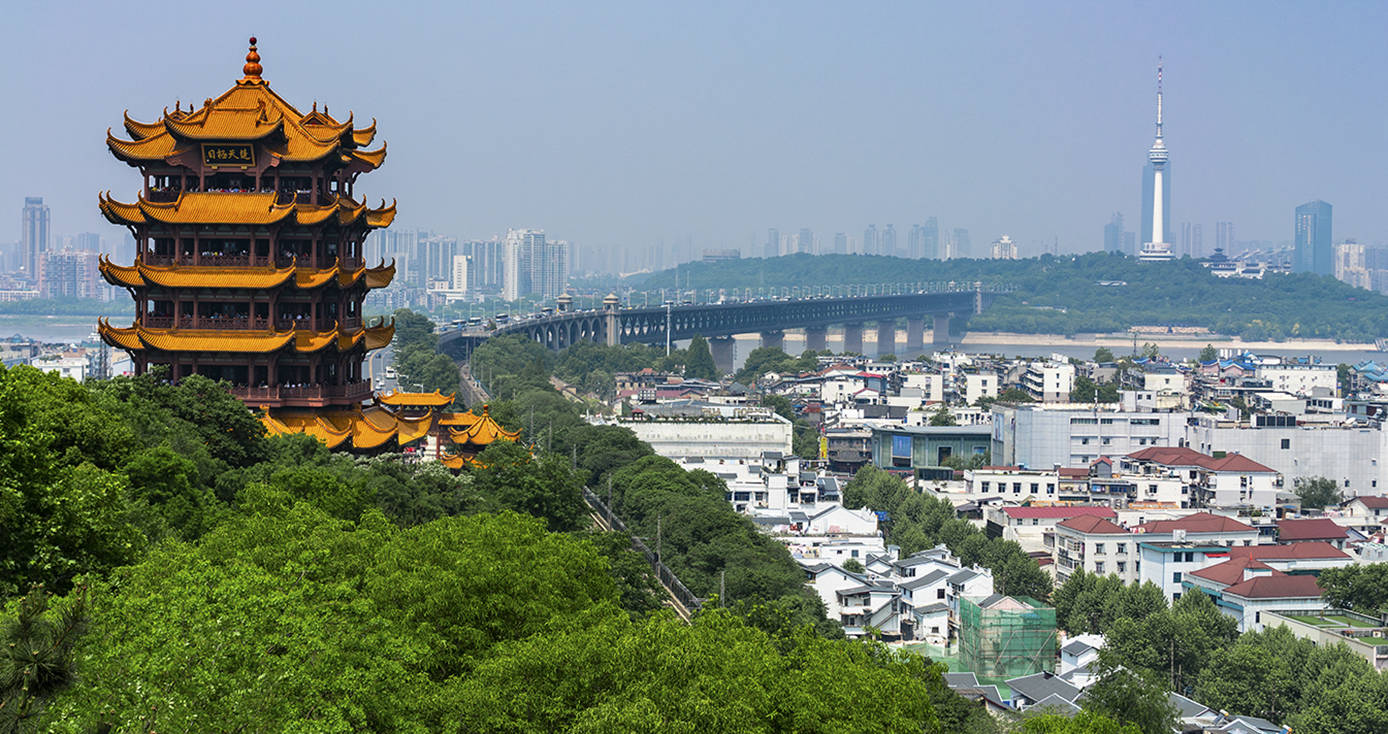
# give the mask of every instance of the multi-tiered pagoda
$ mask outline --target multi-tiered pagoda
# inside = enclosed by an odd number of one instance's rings
[[[362,373],[366,353],[390,344],[394,323],[367,324],[361,306],[369,289],[386,287],[394,276],[394,264],[368,267],[362,252],[369,231],[388,226],[395,216],[395,204],[373,208],[353,193],[358,177],[379,167],[386,157],[385,145],[370,151],[376,124],[361,128],[329,116],[327,105],[304,114],[273,91],[263,77],[254,37],[240,79],[225,94],[184,111],[181,102],[154,124],[124,118],[129,141],[108,134],[107,143],[114,156],[141,171],[144,188],[132,204],[101,195],[100,208],[109,221],[127,227],[136,241],[135,261],[129,267],[102,260],[101,271],[110,283],[128,289],[136,303],[135,323],[126,329],[100,323],[103,340],[130,353],[137,375],[161,365],[173,381],[195,374],[232,383],[234,393],[250,407],[264,409],[263,420],[272,432],[309,432],[332,446],[372,450],[408,444],[444,429],[434,427],[433,409],[452,400],[443,396],[416,399],[428,404],[421,414],[374,400],[370,376]]]

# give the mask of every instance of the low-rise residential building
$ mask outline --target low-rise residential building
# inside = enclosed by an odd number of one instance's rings
[[[1073,505],[1049,506],[993,506],[985,508],[985,530],[990,537],[1016,541],[1027,551],[1044,549],[1044,537],[1046,533],[1054,531],[1059,523],[1068,519],[1087,517],[1105,518],[1111,521],[1117,516],[1111,508]]]
[[[1330,395],[1336,394],[1338,378],[1336,365],[1308,364],[1259,365],[1256,374],[1258,378],[1269,382],[1274,390],[1299,395],[1312,395],[1315,390],[1319,389]]]
[[[872,459],[875,466],[886,469],[911,469],[920,474],[921,470],[937,469],[951,456],[969,457],[988,453],[991,430],[989,426],[908,426],[900,424],[872,425]]]
[[[1264,628],[1279,626],[1286,627],[1295,637],[1312,641],[1319,647],[1331,647],[1343,644],[1352,652],[1368,661],[1378,671],[1388,670],[1388,645],[1384,645],[1384,639],[1388,634],[1388,628],[1383,625],[1381,619],[1340,609],[1328,610],[1316,608],[1297,610],[1268,611],[1261,617]]]
[[[1307,519],[1284,519],[1278,523],[1278,544],[1311,543],[1326,543],[1340,550],[1344,549],[1348,536],[1346,530],[1330,518],[1311,518]]]
[[[1035,400],[1042,402],[1068,402],[1075,383],[1075,366],[1068,362],[1046,361],[1033,361],[1028,365],[1019,382],[1021,387]]]
[[[1130,454],[1124,460],[1125,466],[1144,474],[1179,477],[1189,485],[1194,506],[1232,509],[1246,507],[1256,508],[1270,512],[1276,506],[1276,494],[1281,482],[1281,475],[1271,468],[1238,454],[1231,454],[1220,457],[1208,456],[1187,447],[1160,447],[1147,449]]]
[[[1140,559],[1138,583],[1151,583],[1159,587],[1169,602],[1178,599],[1184,591],[1183,580],[1191,573],[1228,560],[1233,549],[1223,544],[1201,542],[1147,541],[1138,542]]]
[[[1303,541],[1282,545],[1256,545],[1248,547],[1234,547],[1229,549],[1230,557],[1235,559],[1243,557],[1252,558],[1276,570],[1291,574],[1316,574],[1328,568],[1337,568],[1354,565],[1355,561],[1351,556],[1327,542],[1313,541]]]
[[[793,453],[791,422],[767,409],[679,401],[675,403],[646,406],[633,410],[630,416],[589,416],[589,422],[598,425],[615,425],[630,429],[659,455],[669,458],[700,457],[707,459],[759,459],[764,452]]]
[[[1264,624],[1262,613],[1311,609],[1322,610],[1327,608],[1315,577],[1310,575],[1292,575],[1280,572],[1256,559],[1245,557],[1230,560],[1189,574],[1183,582],[1187,593],[1204,593],[1210,595],[1220,610],[1238,621],[1240,632],[1262,631]]]
[[[1054,567],[1057,584],[1063,584],[1079,568],[1098,575],[1116,574],[1124,583],[1131,583],[1137,578],[1139,557],[1136,537],[1126,529],[1099,515],[1085,515],[1064,520],[1055,525]]]

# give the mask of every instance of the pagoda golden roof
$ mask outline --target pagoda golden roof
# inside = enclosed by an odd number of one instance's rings
[[[475,453],[497,440],[505,440],[516,441],[520,435],[519,431],[507,431],[489,414],[489,405],[484,405],[482,415],[478,416],[471,413],[451,413],[442,415],[439,424],[448,428],[450,438],[465,453]]]
[[[455,393],[444,396],[437,390],[431,393],[410,393],[397,390],[376,396],[376,400],[380,403],[392,406],[419,406],[440,407],[452,403]]]
[[[118,266],[103,256],[99,257],[99,270],[108,282],[118,287],[216,288],[264,289],[277,287],[291,281],[300,289],[316,288],[334,282],[341,288],[350,287],[365,276],[369,287],[376,288],[388,285],[394,274],[394,263],[371,268],[364,265],[354,270],[349,270],[336,266],[324,269],[305,268],[294,265],[283,268],[272,267],[170,266],[152,266],[137,260],[132,266]]]
[[[111,346],[130,351],[269,353],[292,346],[295,352],[313,353],[333,345],[339,352],[345,352],[364,342],[367,350],[379,349],[389,344],[394,332],[394,323],[363,327],[351,332],[335,329],[323,332],[299,329],[285,331],[259,330],[167,329],[150,329],[137,323],[127,328],[112,327],[105,319],[98,322],[98,331],[103,340]]]
[[[99,196],[99,207],[105,217],[114,224],[126,226],[154,222],[169,224],[211,224],[268,225],[277,223],[315,225],[330,221],[341,226],[348,226],[362,219],[369,228],[388,227],[396,215],[396,203],[386,205],[384,201],[375,209],[363,202],[359,203],[346,196],[339,196],[333,203],[321,206],[294,202],[279,204],[275,192],[257,193],[181,192],[176,200],[171,202],[150,202],[140,195],[134,203],[124,203],[111,198],[108,192]]]
[[[356,148],[370,144],[375,136],[375,121],[368,127],[356,130],[351,113],[346,121],[339,121],[330,115],[326,106],[319,112],[316,101],[310,113],[303,113],[271,89],[261,76],[257,53],[253,44],[244,71],[246,75],[219,97],[206,100],[201,107],[184,110],[178,104],[172,113],[165,109],[160,120],[154,123],[138,122],[125,115],[125,128],[133,140],[120,140],[108,131],[108,146],[117,157],[130,163],[165,160],[205,142],[235,142],[258,143],[278,159],[291,162],[319,161],[341,149],[350,160],[358,160],[372,168],[379,167],[385,155],[385,149],[357,152]]]
[[[358,406],[346,411],[267,411],[261,413],[260,420],[272,436],[300,433],[312,435],[331,449],[342,447],[349,439],[354,449],[375,449],[385,444],[393,438],[402,446],[416,441],[428,435],[433,423],[432,411],[416,418],[400,417],[378,407],[362,408]]]

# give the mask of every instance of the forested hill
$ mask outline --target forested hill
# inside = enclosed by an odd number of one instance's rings
[[[679,286],[699,289],[720,288],[820,287],[849,284],[864,285],[954,281],[1008,284],[1015,290],[968,323],[969,330],[1065,334],[1122,331],[1136,324],[1185,324],[1254,340],[1296,337],[1367,341],[1388,336],[1388,296],[1354,288],[1329,277],[1308,274],[1268,275],[1262,280],[1216,278],[1196,260],[1185,259],[1163,263],[1145,263],[1119,255],[1089,253],[1084,255],[1016,260],[913,260],[876,256],[840,255],[801,255],[711,263],[690,263],[679,267]],[[654,274],[636,287],[641,290],[675,287],[674,270]],[[1118,280],[1126,285],[1099,285]]]

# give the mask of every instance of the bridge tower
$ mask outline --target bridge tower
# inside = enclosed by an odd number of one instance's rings
[[[605,344],[610,347],[614,347],[620,345],[620,321],[618,312],[621,301],[615,293],[610,293],[603,300],[605,319],[604,329],[605,335]]]

